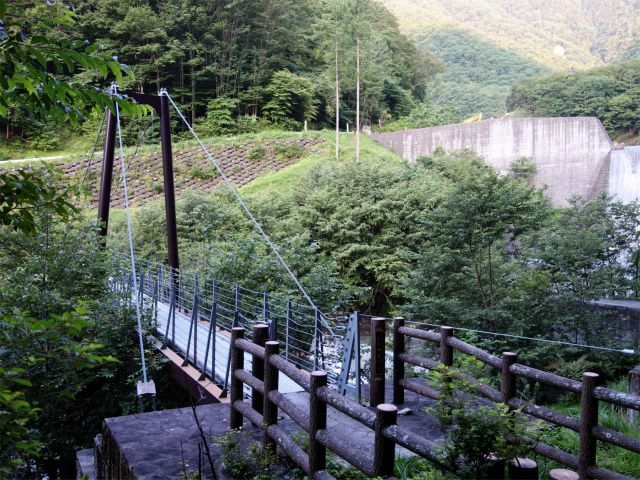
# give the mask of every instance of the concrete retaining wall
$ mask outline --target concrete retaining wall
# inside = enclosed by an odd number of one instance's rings
[[[602,190],[607,190],[610,166],[610,156],[613,144],[598,118],[590,117],[575,118],[506,118],[372,135],[373,139],[377,140],[409,161],[414,161],[421,155],[430,153],[440,145],[448,150],[473,149],[489,163],[502,172],[506,172],[511,162],[522,156],[532,157],[538,168],[533,181],[536,186],[548,185],[547,194],[554,206],[566,205],[566,199],[575,193],[590,199]]]

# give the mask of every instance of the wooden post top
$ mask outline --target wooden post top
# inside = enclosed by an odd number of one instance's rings
[[[310,373],[311,376],[318,377],[327,376],[327,372],[323,371],[314,371]]]
[[[397,411],[397,407],[396,406],[392,404],[387,404],[383,403],[377,405],[377,409],[384,412],[392,412]]]

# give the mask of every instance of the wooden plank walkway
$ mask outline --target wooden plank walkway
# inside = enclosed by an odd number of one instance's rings
[[[223,385],[226,373],[230,344],[230,337],[228,331],[218,329],[215,333],[215,367],[212,373],[211,349],[213,345],[213,340],[205,368],[205,374],[214,380],[214,382]],[[187,347],[192,318],[176,310],[175,315],[175,346],[169,346],[184,357]],[[196,322],[197,334],[197,351],[195,367],[202,372],[209,331],[209,323],[200,320]],[[158,312],[157,316],[159,332],[164,335],[166,332],[170,309],[166,304],[158,303]],[[299,392],[303,389],[281,372],[279,380],[279,391],[286,393]],[[245,353],[245,370],[251,372],[252,357],[249,353]],[[192,339],[189,358],[193,365],[194,343]],[[245,386],[245,394],[249,397],[251,392],[249,388]],[[171,330],[168,337],[173,340]]]

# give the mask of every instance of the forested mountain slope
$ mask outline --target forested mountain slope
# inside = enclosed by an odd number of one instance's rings
[[[438,54],[445,62],[447,69],[440,77],[442,82],[434,92],[435,103],[444,104],[452,99],[456,102],[462,116],[467,117],[481,112],[486,116],[500,116],[506,113],[505,99],[508,95],[510,86],[521,79],[542,75],[549,72],[548,68],[534,61],[483,40],[479,37],[462,28],[451,25],[434,26],[423,28],[414,38],[418,47]]]
[[[640,54],[640,0],[480,0],[379,0],[397,16],[402,31],[415,41],[419,49],[436,53],[445,63],[448,71],[441,75],[442,85],[433,92],[437,103],[456,101],[463,117],[482,112],[486,117],[507,114],[506,101],[510,85],[523,79],[554,71],[572,72],[637,58]]]
[[[415,39],[426,27],[449,22],[478,35],[482,39],[554,69],[563,70],[581,69],[600,65],[614,59],[639,38],[640,4],[639,0],[476,0],[472,2],[465,0],[381,0],[398,18],[402,29]],[[555,48],[561,44],[564,49],[564,55],[558,54]]]

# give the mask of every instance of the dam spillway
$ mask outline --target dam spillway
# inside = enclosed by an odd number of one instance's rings
[[[630,146],[622,148],[616,148],[612,150],[610,160],[609,178],[608,193],[615,196],[617,200],[627,204],[640,199],[640,146]]]

